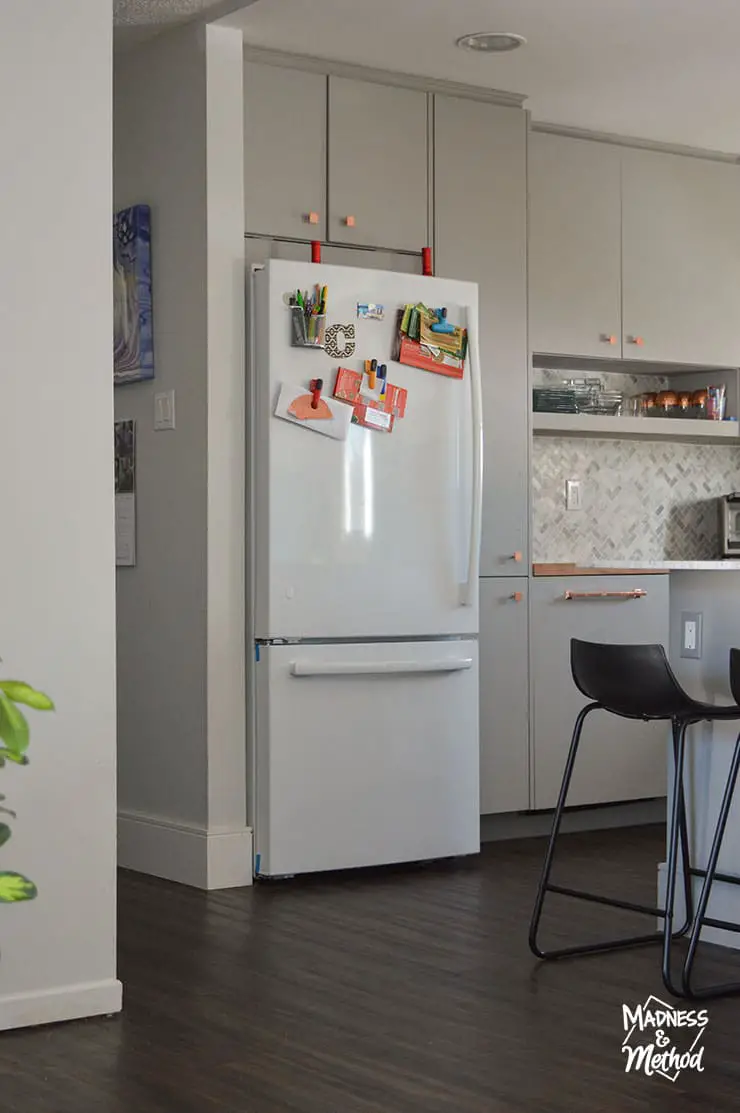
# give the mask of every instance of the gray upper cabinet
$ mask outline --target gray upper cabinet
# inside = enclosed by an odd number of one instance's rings
[[[484,408],[484,509],[481,576],[526,575],[528,539],[528,381],[526,269],[526,114],[522,110],[437,94],[435,100],[435,274],[474,281],[479,285],[479,322]]]
[[[245,148],[245,227],[247,232],[305,239],[324,239],[326,235],[326,79],[324,75],[260,64],[246,60],[244,70]]]
[[[691,363],[735,365],[740,364],[740,331],[737,326],[737,310],[740,287],[740,168],[735,165],[644,150],[624,150],[622,154],[623,194],[623,318],[625,358]]]
[[[587,357],[619,356],[621,352],[621,270],[620,149],[606,144],[535,132],[530,134],[528,167],[529,225],[530,348],[535,352],[565,354]]]
[[[329,76],[329,218],[327,239],[334,242],[420,252],[428,240],[428,189],[427,96],[424,92]]]

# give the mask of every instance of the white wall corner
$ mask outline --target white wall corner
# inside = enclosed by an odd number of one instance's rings
[[[252,830],[246,826],[236,830],[208,832],[201,828],[180,824],[167,819],[130,812],[118,812],[118,867],[151,875],[204,890],[244,887],[252,884],[253,876]]]
[[[246,824],[245,524],[245,296],[243,74],[243,41],[239,30],[210,26],[206,28],[207,306],[208,337],[207,436],[207,765],[208,832],[232,831]],[[227,845],[218,834],[211,850],[209,837],[209,876],[231,875]]]

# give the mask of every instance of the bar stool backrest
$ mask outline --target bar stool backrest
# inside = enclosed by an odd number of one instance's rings
[[[571,639],[571,667],[574,682],[584,696],[616,714],[626,717],[641,719],[667,719],[690,710],[692,702],[675,678],[662,645],[631,645],[594,643]],[[738,683],[740,687],[740,651],[738,661]]]

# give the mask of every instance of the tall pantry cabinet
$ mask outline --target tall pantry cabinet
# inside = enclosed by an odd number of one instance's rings
[[[529,805],[527,552],[528,548],[528,356],[527,352],[526,197],[527,118],[524,110],[444,95],[434,96],[434,195],[435,273],[441,276],[472,280],[479,284],[479,317],[484,415],[484,509],[481,563],[481,809],[484,814],[526,809]]]

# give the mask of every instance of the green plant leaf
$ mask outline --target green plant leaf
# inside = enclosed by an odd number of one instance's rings
[[[28,722],[22,712],[4,692],[0,689],[0,737],[5,743],[8,749],[17,754],[23,754],[28,746],[30,738],[30,731]]]
[[[0,681],[0,688],[13,702],[23,704],[37,710],[44,711],[54,710],[54,703],[45,693],[41,692],[24,682],[13,680]]]
[[[29,765],[29,758],[24,754],[19,754],[7,749],[0,749],[0,768],[4,765],[6,761],[10,761],[18,765]]]
[[[31,900],[37,896],[37,889],[33,882],[19,874],[11,872],[0,872],[0,903],[12,903]]]
[[[6,824],[0,822],[0,846],[4,845],[11,837],[11,831],[10,827]]]

